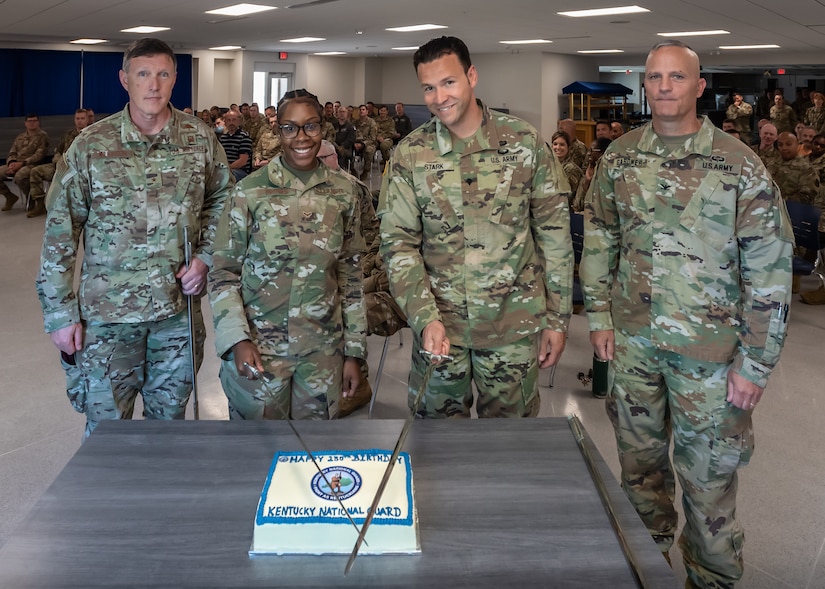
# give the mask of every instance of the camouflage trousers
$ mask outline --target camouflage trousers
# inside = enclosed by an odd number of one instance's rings
[[[34,167],[31,172],[30,177],[30,196],[32,200],[43,199],[47,196],[44,189],[44,182],[52,180],[56,170],[56,163],[46,163]]]
[[[13,181],[20,189],[24,197],[29,194],[30,186],[30,173],[34,166],[28,165],[23,165],[13,176]],[[3,164],[0,168],[0,194],[7,197],[15,196],[4,181],[8,175],[8,166]]]
[[[101,420],[120,419],[131,419],[137,394],[142,396],[145,419],[184,419],[185,411],[192,389],[192,379],[187,314],[185,311],[163,321],[132,324],[84,325],[84,348],[74,356],[76,365],[72,366],[62,360],[67,379],[67,395],[74,408],[87,417],[85,437],[89,436]],[[195,316],[197,367],[202,363],[205,331],[199,302],[195,302]]]
[[[265,370],[275,377],[267,383],[262,380],[250,380],[238,374],[233,354],[229,354],[222,362],[220,370],[220,380],[228,400],[230,419],[331,419],[337,417],[343,379],[343,365],[344,359],[342,350],[331,353],[322,350],[299,358],[262,355],[262,362]]]
[[[474,349],[452,345],[449,351],[454,360],[438,364],[434,369],[418,412],[419,417],[430,418],[469,418],[473,401],[472,382],[478,391],[477,413],[480,418],[499,417],[534,417],[539,413],[540,403],[538,389],[537,336],[528,336],[515,342],[494,348]],[[413,349],[409,385],[408,405],[412,408],[416,396],[422,385],[428,362],[418,351],[422,349],[420,335],[414,334]]]
[[[648,339],[624,335],[616,330],[616,354],[609,370],[609,389],[606,405],[608,415],[614,427],[622,471],[622,487],[662,551],[666,553],[672,545],[677,527],[677,513],[674,507],[676,473],[683,491],[682,502],[685,514],[685,524],[679,542],[688,576],[688,586],[719,589],[732,588],[743,572],[742,549],[745,535],[736,519],[737,468],[749,461],[753,447],[751,414],[726,403],[728,364],[695,360],[675,353],[655,349]],[[671,437],[674,445],[672,466],[668,456]]]
[[[394,145],[392,139],[385,139],[379,143],[379,148],[382,155],[383,161],[385,165],[391,159],[392,149]]]

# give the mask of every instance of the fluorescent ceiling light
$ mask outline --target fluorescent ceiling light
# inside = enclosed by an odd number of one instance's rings
[[[241,46],[229,45],[225,45],[227,46],[223,46],[211,47],[208,49],[212,50],[219,51],[223,51],[238,50],[243,48]]]
[[[647,9],[639,6],[634,5],[632,6],[623,6],[608,8],[571,11],[558,12],[557,14],[572,17],[585,17],[596,16],[615,15],[636,13],[651,12]]]
[[[347,52],[337,51],[329,51],[327,52],[318,52],[313,54],[315,55],[324,56],[345,55],[346,53]]]
[[[127,29],[122,29],[121,32],[131,33],[148,34],[163,31],[170,30],[169,27],[143,26],[139,26]]]
[[[206,11],[207,14],[214,14],[228,16],[242,16],[275,9],[278,7],[243,3],[212,10]]]
[[[730,32],[725,30],[708,30],[704,31],[691,31],[679,32],[657,33],[658,36],[669,37],[680,37],[695,36],[718,35],[730,34]]]
[[[528,39],[524,40],[517,40],[499,41],[500,44],[514,45],[531,44],[540,44],[551,43],[554,41],[543,39]]]
[[[740,49],[761,49],[780,48],[780,45],[770,44],[764,44],[760,45],[743,45],[719,46],[719,49],[733,50]]]
[[[69,42],[75,44],[80,44],[91,45],[104,43],[108,40],[102,39],[80,38],[82,39],[76,39]]]
[[[625,73],[623,74],[631,73],[634,71],[636,71],[631,68],[627,68],[629,69],[618,69],[610,70],[611,73]]]
[[[587,54],[602,54],[619,53],[623,53],[623,50],[613,49],[606,49],[602,50],[580,50],[576,53]]]
[[[402,51],[414,51],[419,49],[419,47],[417,46],[409,46],[407,47],[395,47],[391,48],[391,50]]]
[[[297,37],[299,38],[285,39],[281,39],[280,42],[289,43],[304,43],[321,41],[325,41],[325,38],[309,37]]]
[[[421,24],[419,25],[414,25],[398,27],[392,27],[384,29],[388,31],[403,32],[411,32],[429,30],[447,28],[449,27],[443,25],[429,24]]]

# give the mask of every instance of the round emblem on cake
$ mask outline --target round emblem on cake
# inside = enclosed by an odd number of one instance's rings
[[[320,473],[316,473],[312,479],[311,484],[311,488],[314,494],[321,498],[332,501],[343,500],[353,496],[359,491],[362,485],[362,478],[360,474],[351,468],[344,466],[335,466],[321,469],[327,480]]]

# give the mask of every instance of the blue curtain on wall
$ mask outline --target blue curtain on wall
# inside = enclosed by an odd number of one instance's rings
[[[0,67],[8,84],[0,87],[0,116],[13,117],[36,113],[42,116],[56,115],[73,113],[79,105],[81,55],[77,52],[42,50],[0,49]]]
[[[42,116],[72,114],[80,106],[92,108],[98,113],[110,113],[120,111],[129,99],[119,81],[118,74],[122,61],[122,52],[95,52],[10,49],[0,49],[0,68],[9,84],[0,85],[0,117],[15,117],[34,112]],[[177,80],[171,100],[178,109],[191,105],[192,87],[192,55],[177,55],[178,69]],[[83,87],[83,104],[80,103],[81,78]]]

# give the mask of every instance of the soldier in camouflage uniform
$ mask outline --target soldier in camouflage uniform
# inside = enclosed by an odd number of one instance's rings
[[[734,128],[739,131],[741,140],[749,144],[751,139],[750,137],[751,127],[750,122],[753,112],[753,107],[745,101],[741,93],[737,92],[733,94],[733,103],[727,107],[726,113],[726,117],[734,121]]]
[[[789,106],[785,104],[783,95],[777,91],[774,97],[774,104],[770,110],[770,119],[776,128],[778,133],[787,132],[794,132],[797,122],[797,118],[793,109]]]
[[[389,160],[393,146],[393,138],[396,134],[395,124],[393,120],[388,114],[388,108],[383,104],[379,109],[379,115],[376,121],[378,130],[376,140],[382,155],[384,167]]]
[[[209,289],[215,328],[217,353],[222,359],[220,377],[233,419],[324,419],[337,417],[340,395],[352,397],[360,381],[360,363],[366,356],[366,329],[359,262],[364,245],[359,229],[360,211],[354,178],[321,165],[317,157],[321,144],[322,109],[316,98],[304,90],[286,92],[278,107],[283,154],[241,181],[235,188],[219,225],[213,268],[209,276]],[[274,375],[269,382],[260,382],[245,364]]]
[[[47,156],[49,145],[49,138],[46,132],[41,129],[38,114],[28,114],[25,120],[26,131],[17,136],[7,156],[5,165],[0,166],[0,192],[5,198],[5,205],[0,209],[4,212],[11,210],[18,198],[4,182],[7,176],[11,176],[24,196],[30,193],[30,174],[33,167],[41,163]]]
[[[257,103],[252,103],[248,109],[248,114],[244,120],[242,127],[250,137],[253,145],[255,145],[260,136],[268,127],[268,122],[264,114],[259,112],[259,108]]]
[[[273,158],[282,153],[280,134],[278,128],[278,120],[277,115],[272,115],[268,117],[269,127],[262,132],[253,149],[253,168],[257,169],[267,165]]]
[[[772,171],[781,159],[776,149],[777,129],[772,123],[765,123],[759,131],[760,141],[759,145],[754,148],[755,153],[759,156],[765,166],[768,168],[769,172]]]
[[[806,110],[804,117],[804,124],[814,128],[816,133],[819,134],[825,133],[825,96],[820,92],[816,91],[810,94],[814,105]]]
[[[465,44],[455,37],[440,37],[420,47],[413,59],[427,106],[435,117],[399,142],[384,179],[378,213],[381,220],[380,251],[387,268],[391,290],[415,334],[409,383],[410,403],[422,384],[427,362],[419,353],[419,348],[438,355],[451,354],[454,358],[437,364],[419,413],[426,417],[469,417],[473,401],[471,380],[478,390],[477,414],[481,417],[533,417],[539,412],[538,368],[554,365],[562,354],[571,308],[573,256],[569,227],[569,187],[560,164],[534,128],[520,119],[491,110],[475,98],[474,89],[478,78]]]
[[[172,108],[168,103],[175,81],[175,57],[168,45],[159,39],[145,38],[134,43],[125,51],[120,80],[130,99],[124,110],[103,120],[76,138],[66,153],[64,165],[59,165],[52,185],[37,287],[47,331],[68,362],[74,361],[82,379],[75,373],[68,378],[80,380],[80,388],[70,392],[75,408],[87,414],[86,435],[103,419],[131,419],[137,393],[142,395],[146,419],[183,419],[192,387],[186,295],[199,295],[205,286],[216,226],[232,181],[225,156],[212,130],[200,120]],[[78,295],[72,289],[80,235],[84,236],[82,269]],[[189,268],[185,266],[183,228],[189,225],[194,254]],[[205,332],[198,306],[196,351],[200,359]]]
[[[570,153],[569,158],[573,163],[583,170],[586,166],[588,153],[588,148],[586,144],[577,138],[576,131],[576,123],[571,119],[564,119],[559,121],[558,130],[563,131],[572,139],[569,148]]]
[[[770,171],[773,178],[780,190],[781,194],[784,199],[813,205],[817,199],[820,187],[818,174],[807,157],[798,155],[799,144],[795,134],[785,132],[779,135],[777,141],[777,151],[780,157]]]
[[[378,128],[374,119],[370,117],[367,105],[361,105],[359,108],[360,117],[354,124],[356,133],[355,154],[363,157],[364,167],[359,177],[361,181],[368,181],[377,144],[376,143]]]
[[[68,148],[80,132],[87,124],[87,115],[85,109],[77,109],[74,116],[75,127],[64,134],[56,149],[51,162],[39,165],[33,168],[30,175],[31,181],[31,186],[29,195],[33,203],[33,209],[27,213],[27,217],[31,218],[46,214],[46,210],[44,182],[52,180],[56,170],[56,166],[58,162],[64,161],[64,155]]]
[[[674,507],[675,475],[680,479],[686,521],[679,542],[687,572],[686,587],[729,589],[743,576],[743,532],[735,516],[738,467],[747,463],[754,449],[751,416],[784,344],[790,298],[792,231],[785,207],[762,163],[741,142],[716,128],[706,117],[696,118],[696,101],[705,88],[696,54],[679,41],[666,41],[652,48],[646,63],[645,86],[653,121],[615,140],[603,157],[588,197],[581,277],[594,349],[599,359],[612,360],[606,409],[614,426],[622,471],[621,485],[666,557],[678,526]],[[673,465],[668,455],[672,436]]]

